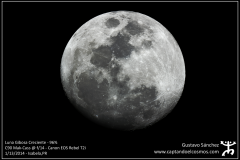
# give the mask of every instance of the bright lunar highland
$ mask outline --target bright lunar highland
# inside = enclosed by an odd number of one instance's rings
[[[144,128],[157,122],[167,115],[176,105],[182,94],[185,81],[185,66],[182,53],[176,41],[167,29],[154,19],[141,13],[126,11],[117,11],[103,14],[93,18],[81,26],[71,38],[67,44],[62,57],[61,66],[61,78],[64,90],[67,96],[74,106],[85,116],[96,123],[106,127],[121,130],[132,130]]]

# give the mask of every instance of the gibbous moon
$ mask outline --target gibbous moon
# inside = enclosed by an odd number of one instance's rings
[[[180,98],[183,91],[185,80],[185,66],[182,53],[176,41],[167,29],[154,19],[141,13],[125,11],[117,11],[115,12],[109,12],[95,17],[84,24],[74,33],[67,44],[62,57],[61,66],[61,77],[64,90],[67,96],[72,103],[84,116],[102,126],[115,129],[126,130],[132,130],[144,128],[157,122],[167,115],[176,105]]]

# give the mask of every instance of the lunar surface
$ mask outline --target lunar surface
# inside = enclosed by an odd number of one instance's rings
[[[124,130],[130,130],[141,129],[156,123],[168,114],[176,105],[180,98],[183,91],[185,80],[185,66],[182,53],[176,41],[167,29],[154,19],[141,13],[126,11],[119,11],[115,12],[110,12],[97,16],[82,25],[70,39],[63,53],[61,64],[61,78],[64,90],[67,96],[72,103],[84,116],[100,125],[110,128]]]

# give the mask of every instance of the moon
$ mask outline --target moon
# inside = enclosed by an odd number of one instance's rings
[[[93,18],[81,26],[73,35],[67,44],[62,57],[60,71],[62,84],[68,98],[73,105],[85,116],[90,120],[105,127],[120,130],[130,130],[141,129],[154,124],[170,113],[180,99],[183,91],[185,80],[185,66],[183,56],[179,46],[169,31],[162,25],[151,17],[137,12],[127,11],[116,11],[102,14]]]

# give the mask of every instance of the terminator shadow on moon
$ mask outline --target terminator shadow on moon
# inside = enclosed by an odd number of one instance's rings
[[[177,43],[168,30],[155,20],[141,13],[124,11],[118,11],[114,12],[109,12],[95,17],[82,25],[68,42],[63,54],[61,64],[61,78],[64,90],[67,96],[74,106],[85,116],[91,120],[105,127],[121,130],[132,130],[144,128],[157,122],[167,115],[176,105],[180,98],[183,91],[185,80],[185,66],[182,53]]]

